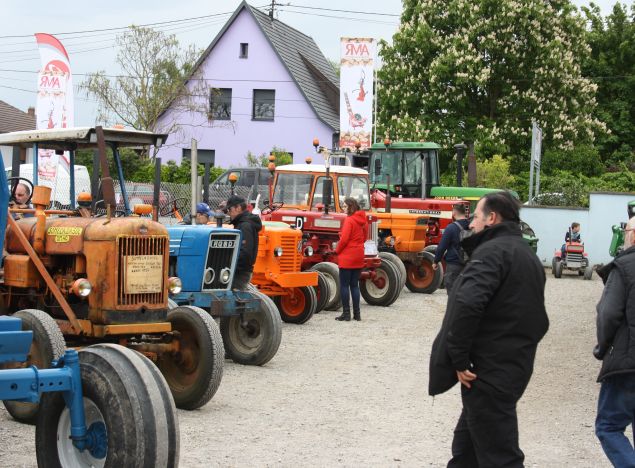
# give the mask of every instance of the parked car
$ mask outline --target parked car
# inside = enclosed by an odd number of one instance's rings
[[[138,204],[144,204],[153,205],[154,189],[153,184],[149,183],[131,182],[126,182],[126,194],[131,208]],[[159,194],[159,206],[163,206],[172,198],[169,192],[161,190]],[[123,200],[120,187],[116,187],[115,192],[115,197],[117,205],[123,206]]]

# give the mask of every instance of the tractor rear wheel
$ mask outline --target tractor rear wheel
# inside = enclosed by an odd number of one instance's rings
[[[317,300],[317,305],[315,313],[321,312],[325,307],[330,297],[330,288],[328,278],[322,271],[318,271],[318,282],[317,286],[312,287],[315,289]]]
[[[397,255],[390,252],[379,252],[379,255],[382,261],[389,261],[393,263],[397,268],[400,275],[401,285],[400,289],[402,289],[405,284],[407,278],[407,274],[405,266],[403,262]]]
[[[431,253],[435,258],[438,245],[434,244],[435,245],[429,245],[424,248],[424,251]],[[444,289],[445,287],[445,280],[444,276],[445,266],[445,262],[442,260],[439,264],[442,270],[442,280],[439,289]]]
[[[552,259],[552,265],[551,263],[552,268],[552,272],[554,272],[556,267],[556,264],[561,260],[557,257],[555,255]]]
[[[443,279],[443,272],[442,268],[433,269],[432,266],[434,262],[434,255],[429,252],[423,251],[421,259],[414,262],[410,262],[406,265],[407,275],[406,287],[412,292],[417,293],[431,294],[439,288]]]
[[[279,312],[271,298],[260,292],[250,287],[249,291],[260,300],[259,310],[258,311],[235,316],[221,317],[220,322],[220,328],[227,357],[240,364],[247,365],[263,365],[274,357],[280,345],[282,333],[282,324]]]
[[[383,306],[387,307],[394,303],[398,297],[400,292],[399,288],[400,282],[399,273],[397,268],[393,263],[383,261],[380,266],[375,269],[375,280],[368,279],[360,281],[360,292],[366,302],[371,305]]]
[[[198,307],[190,306],[180,306],[168,312],[167,319],[172,325],[173,331],[178,332],[179,346],[179,352],[159,355],[157,364],[168,384],[178,408],[190,410],[196,409],[206,404],[213,396],[217,390],[222,379],[224,359],[223,341],[218,326],[208,313]]]
[[[584,280],[591,280],[592,278],[593,273],[593,269],[590,265],[586,267],[584,271]]]
[[[309,320],[315,312],[318,302],[315,289],[311,286],[306,286],[302,287],[288,288],[289,295],[276,296],[276,304],[280,313],[281,318],[284,322],[289,323],[302,324]]]
[[[40,369],[50,368],[52,361],[61,358],[65,351],[65,342],[62,334],[55,320],[45,312],[35,309],[27,309],[16,312],[13,316],[22,319],[22,330],[30,330],[34,333],[27,361],[23,363],[10,364],[11,367],[28,367],[33,365]],[[35,424],[40,404],[14,401],[3,401],[4,405],[11,416],[17,421],[28,424]]]
[[[111,467],[134,466],[150,466],[177,467],[179,458],[179,431],[176,410],[166,382],[149,360],[140,354],[117,345],[101,344],[82,349],[79,353],[85,416],[89,439],[95,441],[94,446],[81,452],[74,447],[70,438],[71,418],[61,393],[47,393],[43,395],[36,430],[36,453],[38,466],[43,468],[66,466],[82,467],[97,466]]]
[[[563,265],[562,261],[557,261],[554,268],[553,269],[553,274],[555,278],[561,278],[563,269]]]
[[[339,277],[339,268],[335,263],[329,262],[322,262],[311,266],[310,271],[318,271],[323,273],[327,276],[327,280],[329,284],[329,290],[330,294],[329,299],[325,308],[327,310],[337,310],[341,308],[341,301]]]

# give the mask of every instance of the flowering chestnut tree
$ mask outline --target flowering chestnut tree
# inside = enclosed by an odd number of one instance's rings
[[[543,128],[543,146],[570,148],[582,141],[590,142],[605,125],[594,116],[596,85],[581,75],[581,64],[591,51],[585,40],[584,20],[569,0],[450,0],[443,2],[435,0],[404,0],[400,27],[391,45],[382,40],[380,54],[384,64],[379,73],[378,135],[387,135],[394,140],[435,140],[447,148],[461,141],[476,144],[482,154],[509,154],[528,160],[532,118]]]

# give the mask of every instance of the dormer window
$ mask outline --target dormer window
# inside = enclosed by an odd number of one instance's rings
[[[247,58],[248,56],[248,48],[249,44],[247,43],[241,43],[240,46],[240,51],[239,58]]]

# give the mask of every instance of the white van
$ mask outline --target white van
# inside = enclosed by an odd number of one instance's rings
[[[58,208],[62,207],[66,208],[70,207],[70,175],[64,167],[58,165],[56,180],[52,183],[39,179],[38,184],[51,187],[51,198],[52,206]],[[91,185],[90,176],[86,166],[79,165],[75,165],[75,200],[77,199],[77,195],[82,192],[91,192]],[[33,164],[22,164],[20,167],[20,177],[24,178],[32,182],[33,180]],[[11,166],[6,169],[6,178],[11,177]]]

